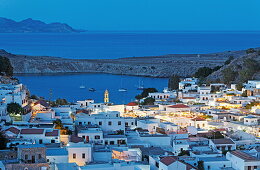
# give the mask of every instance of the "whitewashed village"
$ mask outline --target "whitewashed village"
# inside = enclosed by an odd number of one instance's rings
[[[141,99],[122,105],[113,104],[109,97],[109,90],[104,91],[104,100],[101,104],[89,99],[67,104],[62,102],[54,104],[40,98],[29,96],[29,90],[22,84],[17,83],[0,85],[0,97],[1,103],[0,107],[1,131],[0,170],[7,170],[87,170],[162,170],[185,169],[193,170],[197,169],[214,170],[247,170],[260,169],[260,102],[260,81],[254,80],[243,83],[242,90],[238,90],[236,84],[227,85],[223,84],[207,84],[198,85],[198,78],[184,78],[179,83],[179,89],[172,91],[166,88],[161,92],[152,92],[138,98]],[[144,105],[145,99],[153,100],[152,104]],[[21,114],[17,114],[17,108],[22,108]]]

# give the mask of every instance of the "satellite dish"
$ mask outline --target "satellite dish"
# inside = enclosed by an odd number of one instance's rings
[[[192,135],[196,135],[198,132],[196,127],[192,126],[188,126],[187,129],[189,134],[190,133]]]

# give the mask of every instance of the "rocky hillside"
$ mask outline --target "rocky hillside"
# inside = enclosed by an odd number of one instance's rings
[[[17,79],[12,78],[4,76],[0,76],[0,84],[15,84],[19,82]]]
[[[67,59],[56,57],[37,56],[17,55],[9,53],[3,50],[0,50],[0,56],[4,56],[9,58],[14,68],[14,73],[32,73],[30,74],[38,73],[42,74],[49,73],[84,73],[88,72],[99,73],[109,73],[114,74],[135,75],[141,76],[160,77],[169,77],[174,74],[185,77],[193,75],[200,67],[208,67],[212,68],[216,66],[222,65],[226,61],[229,56],[234,56],[236,59],[246,54],[245,50],[237,51],[229,51],[220,53],[204,54],[174,54],[161,56],[141,57],[136,57],[113,59],[97,59],[93,60],[87,59]]]
[[[229,64],[224,66],[217,71],[212,73],[212,74],[207,77],[207,81],[217,81],[227,83],[233,83],[231,82],[238,83],[242,83],[248,80],[253,79],[260,80],[260,48],[255,48],[253,52],[244,55],[240,57],[235,59]]]
[[[34,20],[30,18],[17,22],[13,20],[1,17],[0,18],[0,33],[47,33],[51,32],[56,33],[79,32],[81,32],[81,30],[78,30],[74,29],[68,25],[63,23],[53,23],[47,24],[43,22],[38,20]]]

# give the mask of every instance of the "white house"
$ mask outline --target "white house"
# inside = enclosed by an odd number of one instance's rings
[[[254,115],[251,115],[244,117],[244,123],[245,125],[254,126],[258,125],[258,123],[259,117],[253,116]]]
[[[203,161],[204,169],[205,170],[216,170],[228,168],[231,168],[231,161],[227,159],[224,157],[203,157],[205,158],[201,158],[198,160]]]
[[[85,144],[81,142],[79,143],[69,143],[67,146],[69,161],[69,163],[73,163],[74,162],[79,166],[83,166],[88,163],[92,161],[92,148],[90,144]]]
[[[148,120],[144,119],[146,120],[138,120],[137,123],[137,127],[139,128],[146,129],[151,133],[152,133],[156,132],[156,128],[159,127],[159,123],[158,122],[150,121],[152,120]]]
[[[66,148],[47,148],[46,151],[46,156],[47,162],[52,164],[53,163],[68,163],[69,159],[68,158],[68,152]]]
[[[174,112],[172,113],[181,112],[190,112],[191,110],[192,109],[188,106],[183,104],[178,104],[174,105],[171,105],[166,107],[166,112]]]
[[[216,149],[220,151],[229,150],[229,151],[232,150],[236,150],[236,145],[232,139],[222,138],[224,139],[210,139],[209,141],[209,145],[211,148]]]
[[[183,92],[187,92],[191,90],[196,90],[197,92],[198,84],[197,86],[198,80],[197,78],[185,78],[183,81],[179,82],[179,90],[182,90]]]
[[[187,169],[192,170],[196,170],[197,168],[183,161],[177,159],[177,157],[171,156],[168,156],[164,157],[160,160],[159,165],[159,170],[176,170],[174,169],[183,170]]]
[[[252,169],[252,170],[260,168],[260,161],[259,159],[248,154],[242,151],[236,150],[237,151],[232,151],[227,153],[226,156],[227,159],[231,161],[232,168],[236,169],[237,170],[248,170]]]
[[[92,127],[94,128],[88,127],[90,128],[82,128],[78,130],[78,137],[82,137],[83,138],[85,142],[90,143],[100,144],[104,143],[103,134],[103,132],[101,128],[97,127]]]

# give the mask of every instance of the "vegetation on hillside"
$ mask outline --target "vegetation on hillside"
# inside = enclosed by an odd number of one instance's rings
[[[11,64],[9,59],[5,57],[0,56],[0,75],[13,76],[13,68]]]
[[[177,75],[173,75],[169,78],[168,83],[168,88],[172,90],[177,90],[179,87],[180,77]]]
[[[215,82],[220,82],[228,84],[234,83],[238,84],[236,89],[241,90],[243,87],[243,83],[258,76],[260,72],[260,50],[257,50],[253,48],[250,48],[246,50],[246,55],[235,59],[233,63],[234,57],[230,56],[223,67],[218,70],[211,73],[209,72],[212,71],[208,68],[202,68],[197,71],[196,76],[199,77],[207,76],[207,74],[209,74],[207,78],[206,77],[206,81],[210,82],[214,81]]]
[[[208,76],[212,73],[220,69],[221,67],[222,66],[217,66],[213,68],[205,67],[203,67],[199,68],[195,74],[194,73],[194,77],[202,79],[207,77]]]

